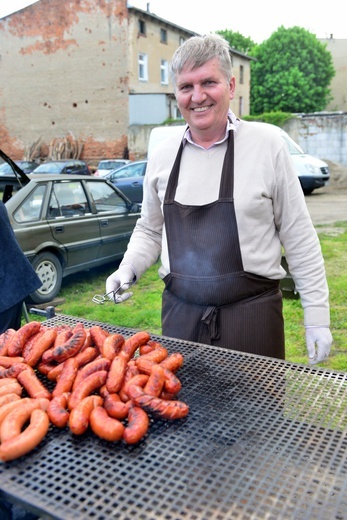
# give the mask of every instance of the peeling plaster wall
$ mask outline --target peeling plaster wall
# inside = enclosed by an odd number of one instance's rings
[[[127,144],[128,118],[128,25],[126,0],[41,0],[31,6],[0,20],[0,147],[13,158],[21,158],[25,147],[31,145],[40,138],[43,152],[47,155],[50,142],[54,139],[72,134],[83,146],[82,158],[90,159],[110,156],[121,157]]]

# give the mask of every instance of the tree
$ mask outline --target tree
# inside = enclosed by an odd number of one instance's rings
[[[255,45],[255,44],[250,37],[244,37],[240,32],[234,32],[230,30],[215,31],[229,42],[230,47],[236,50],[245,54],[249,54],[251,50]]]
[[[315,35],[300,27],[293,27],[286,30],[282,25],[270,38],[252,49],[252,56],[257,59],[251,63],[251,114],[260,114],[264,112],[279,111],[295,113],[320,111],[324,109],[331,98],[331,92],[329,88],[331,80],[335,74],[331,54]]]

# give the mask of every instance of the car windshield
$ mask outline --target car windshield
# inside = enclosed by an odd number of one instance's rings
[[[124,163],[121,161],[113,161],[109,160],[107,161],[101,161],[98,166],[98,169],[104,169],[111,170],[119,167],[123,165]]]
[[[297,143],[294,142],[290,137],[283,133],[281,133],[282,137],[284,140],[286,144],[291,155],[300,155],[304,154],[304,152]]]
[[[60,173],[63,167],[63,164],[56,162],[51,162],[49,163],[44,163],[39,166],[35,169],[33,173]]]

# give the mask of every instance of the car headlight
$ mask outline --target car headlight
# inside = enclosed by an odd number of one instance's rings
[[[321,175],[321,171],[319,167],[306,163],[305,166],[309,173],[312,175],[318,176]]]

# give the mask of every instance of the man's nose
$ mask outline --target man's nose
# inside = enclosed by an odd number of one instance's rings
[[[192,97],[193,98],[191,98],[193,102],[199,104],[206,100],[206,94],[204,88],[200,86],[195,86],[193,90]]]

